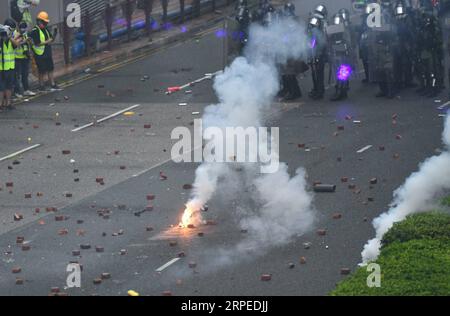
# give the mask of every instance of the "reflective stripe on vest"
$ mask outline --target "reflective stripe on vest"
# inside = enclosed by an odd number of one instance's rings
[[[44,54],[45,49],[45,45],[33,45],[33,51],[34,51],[36,55],[41,56]],[[39,31],[40,38],[40,42],[42,43],[46,41],[45,34],[43,30],[42,30],[38,27],[35,28]],[[48,38],[50,38],[50,36],[47,30],[45,29],[46,34],[47,32]]]
[[[0,53],[0,71],[4,71],[13,70],[15,69],[15,51],[13,46],[11,42],[9,41],[5,43],[3,43],[3,47],[1,52]]]
[[[28,58],[28,55],[25,53],[28,52],[29,48],[27,43],[24,44],[20,45],[15,49],[15,58],[18,59],[24,59]],[[26,40],[26,35],[24,35],[24,39]]]

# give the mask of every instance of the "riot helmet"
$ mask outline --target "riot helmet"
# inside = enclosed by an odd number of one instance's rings
[[[350,13],[347,9],[343,8],[339,10],[339,13],[344,21],[347,22],[351,21],[350,20]]]
[[[289,2],[284,5],[284,14],[287,16],[295,16],[295,5],[293,3]]]
[[[326,7],[322,4],[316,7],[313,13],[313,15],[320,19],[326,19],[328,15],[328,11]]]
[[[406,9],[402,1],[398,1],[395,7],[395,9],[394,13],[396,17],[402,17],[406,15]]]
[[[336,13],[333,17],[333,24],[336,25],[343,24],[344,22],[344,20],[342,16],[340,15],[342,14]]]
[[[320,28],[322,25],[322,21],[318,17],[314,16],[310,18],[309,23],[309,27],[312,28]]]
[[[248,5],[248,1],[246,0],[239,0],[238,3],[238,5],[236,6],[241,7],[247,7]]]

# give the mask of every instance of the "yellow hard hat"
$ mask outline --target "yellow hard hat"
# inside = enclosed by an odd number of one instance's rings
[[[45,22],[49,23],[50,21],[48,13],[44,11],[43,11],[39,13],[37,17],[39,19]]]

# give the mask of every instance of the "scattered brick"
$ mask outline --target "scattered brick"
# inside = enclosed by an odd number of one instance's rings
[[[272,277],[272,275],[270,274],[264,274],[262,275],[261,276],[261,281],[271,281]]]

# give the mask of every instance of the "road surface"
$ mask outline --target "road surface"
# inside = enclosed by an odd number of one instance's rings
[[[364,243],[375,234],[370,221],[388,208],[394,191],[421,162],[442,147],[440,136],[444,124],[436,108],[447,100],[420,98],[411,91],[404,91],[391,101],[373,98],[377,88],[371,85],[361,85],[359,77],[353,81],[349,99],[343,102],[313,101],[304,98],[295,103],[276,103],[266,126],[280,126],[280,158],[287,163],[292,175],[299,166],[306,169],[310,185],[317,181],[338,185],[335,194],[315,194],[316,222],[311,232],[297,236],[288,244],[259,253],[256,249],[249,249],[248,254],[217,265],[217,249],[229,249],[246,236],[237,224],[236,206],[243,202],[241,196],[213,200],[205,217],[218,223],[191,230],[177,228],[184,205],[189,197],[189,191],[183,189],[183,185],[193,183],[197,165],[189,163],[174,164],[170,158],[172,128],[179,126],[191,127],[196,112],[217,101],[209,79],[192,88],[193,94],[178,93],[167,97],[164,92],[167,87],[186,83],[222,68],[222,44],[212,31],[200,37],[168,48],[143,59],[77,84],[57,93],[43,96],[0,116],[0,158],[40,144],[16,158],[0,162],[0,295],[48,295],[54,287],[70,295],[125,295],[129,289],[144,295],[161,295],[168,291],[174,295],[327,295],[343,277],[341,268],[356,269]],[[82,263],[82,288],[66,289],[67,265],[72,262]],[[127,117],[121,114],[99,124],[74,131],[92,121],[130,108],[135,113]],[[297,1],[297,12],[304,16],[318,1]],[[311,88],[310,77],[300,80],[304,95]],[[145,212],[148,195],[154,195],[153,210]],[[93,282],[105,273],[110,274],[99,285]],[[261,281],[261,274],[272,274],[272,281]],[[374,146],[360,155],[357,151],[369,145]],[[318,236],[317,229],[326,229],[326,236]],[[168,177],[166,181],[160,181],[160,171]],[[14,214],[22,215],[23,219],[14,222]],[[379,179],[375,186],[368,182],[373,178]],[[355,191],[348,188],[349,183],[357,185]],[[17,244],[17,237],[23,237],[25,242]],[[342,219],[333,219],[336,213],[342,214]],[[349,178],[348,184],[340,182],[343,177]],[[340,7],[337,1],[333,1],[334,10]],[[13,268],[20,268],[20,273],[13,273]],[[23,280],[23,284],[16,285],[17,279]]]

